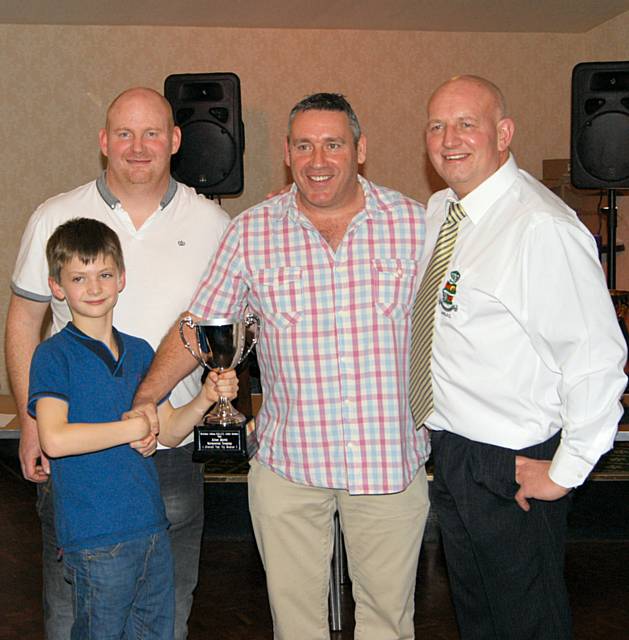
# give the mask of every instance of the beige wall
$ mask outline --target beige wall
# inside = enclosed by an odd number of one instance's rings
[[[95,138],[109,100],[126,87],[141,84],[162,90],[164,78],[173,73],[232,71],[241,76],[243,113],[246,130],[245,191],[240,198],[225,200],[223,205],[233,215],[262,198],[267,191],[285,183],[281,144],[289,108],[304,95],[322,90],[345,93],[357,111],[368,138],[367,177],[424,200],[440,183],[427,171],[422,135],[425,102],[434,87],[453,73],[476,73],[490,78],[503,88],[518,126],[514,150],[522,167],[541,177],[542,158],[569,157],[570,76],[573,65],[584,60],[627,59],[626,34],[629,30],[629,12],[587,34],[515,34],[217,29],[199,28],[0,26],[0,140],[0,223],[4,249],[0,257],[0,316],[3,333],[10,277],[21,233],[33,208],[45,198],[92,179],[102,168]],[[6,376],[0,366],[0,391],[7,392]]]

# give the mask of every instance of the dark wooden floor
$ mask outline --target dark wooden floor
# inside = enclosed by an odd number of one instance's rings
[[[209,536],[204,541],[200,582],[190,624],[190,640],[255,640],[272,638],[272,630],[263,573],[255,545],[248,535],[236,540]],[[38,521],[34,509],[35,494],[33,486],[23,480],[13,465],[0,458],[0,640],[43,640],[40,599],[40,539]],[[629,632],[629,540],[616,532],[612,539],[580,539],[569,542],[567,558],[567,574],[575,620],[575,640],[627,640]],[[418,576],[416,599],[416,637],[434,640],[455,640],[457,636],[441,548],[438,542],[424,543]],[[344,595],[345,631],[331,635],[336,640],[352,638],[351,595],[347,586]]]

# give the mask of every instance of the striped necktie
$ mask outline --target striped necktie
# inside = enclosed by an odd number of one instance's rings
[[[466,213],[460,204],[452,202],[445,220],[440,229],[438,238],[414,303],[412,318],[412,331],[410,365],[409,399],[411,411],[417,428],[421,427],[432,411],[433,407],[432,381],[431,372],[432,345],[439,288],[443,281],[455,245],[460,221],[465,217]]]

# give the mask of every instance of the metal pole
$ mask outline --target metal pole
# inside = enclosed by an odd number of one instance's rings
[[[617,219],[616,194],[615,189],[608,189],[607,196],[608,196],[607,219],[607,277],[608,289],[613,290],[616,288],[616,241]]]

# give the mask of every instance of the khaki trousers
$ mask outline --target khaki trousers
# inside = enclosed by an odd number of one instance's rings
[[[253,459],[249,476],[249,504],[256,539],[266,572],[267,584],[276,640],[325,640],[329,639],[328,608],[329,578],[333,539],[333,514],[338,509],[343,532],[356,609],[355,640],[406,640],[414,638],[414,595],[419,552],[429,507],[428,490],[425,470],[423,466],[404,492],[384,495],[349,495],[346,491],[300,485],[284,479]]]

